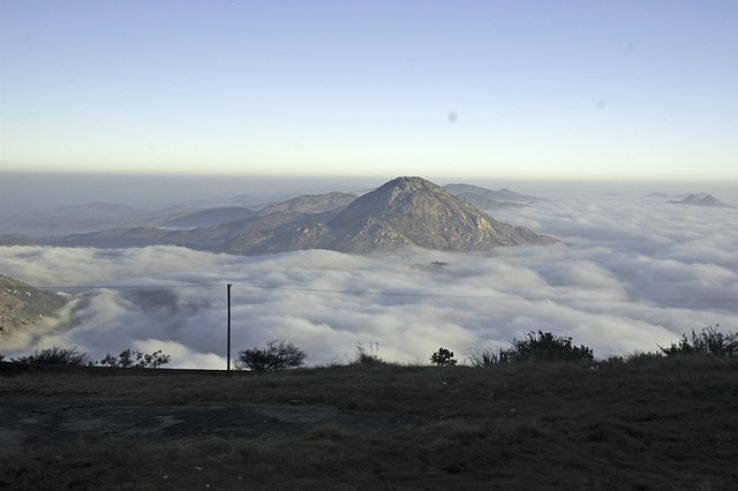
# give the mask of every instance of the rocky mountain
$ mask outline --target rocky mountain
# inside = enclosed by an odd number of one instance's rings
[[[352,201],[348,206],[320,213],[307,213],[295,211],[277,211],[260,216],[221,225],[190,230],[169,231],[153,227],[108,230],[89,234],[78,234],[54,239],[49,242],[55,245],[107,247],[124,247],[160,244],[176,245],[235,254],[254,255],[317,248],[359,253],[393,249],[410,245],[439,250],[460,251],[484,250],[499,246],[555,243],[555,239],[539,235],[528,229],[499,222],[453,196],[437,185],[418,177],[402,177],[389,182],[379,188]]]
[[[259,210],[259,215],[266,215],[277,212],[321,213],[345,207],[356,199],[356,195],[348,193],[335,192],[316,195],[306,195],[276,203],[270,204]]]
[[[226,248],[229,252],[245,254],[255,253],[254,244],[259,251],[277,251],[287,246],[288,250],[312,248],[320,248],[349,252],[364,253],[413,245],[430,249],[461,251],[485,250],[498,246],[554,243],[555,239],[539,235],[527,229],[506,224],[495,220],[470,205],[455,198],[439,186],[418,177],[401,177],[387,183],[375,190],[358,198],[345,208],[336,213],[323,216],[311,223],[304,223],[304,217],[273,230],[269,240],[261,240],[255,245],[248,234],[229,241]]]
[[[499,190],[493,190],[477,186],[465,184],[449,184],[443,187],[449,193],[461,200],[481,210],[495,210],[505,208],[518,207],[543,200],[534,196],[522,194],[504,188]]]
[[[16,279],[0,273],[0,336],[8,334],[33,324],[42,318],[52,316],[67,303],[67,298],[62,296],[36,289]]]
[[[676,200],[668,201],[667,203],[690,205],[707,207],[722,208],[733,208],[733,207],[719,200],[710,194],[702,193],[697,193],[693,194],[690,194],[681,200]]]

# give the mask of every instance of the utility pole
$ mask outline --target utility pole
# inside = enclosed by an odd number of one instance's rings
[[[232,284],[228,282],[227,287],[227,367],[226,371],[228,376],[230,376],[231,366],[231,290]]]

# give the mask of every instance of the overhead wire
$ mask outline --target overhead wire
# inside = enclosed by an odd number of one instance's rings
[[[527,297],[513,293],[505,294],[496,294],[437,293],[423,292],[393,291],[365,289],[339,289],[293,286],[289,285],[270,285],[236,282],[224,282],[222,283],[165,284],[117,285],[108,284],[90,285],[70,285],[0,286],[0,289],[21,290],[96,290],[100,289],[123,290],[168,289],[223,288],[229,283],[238,287],[261,290],[294,291],[313,293],[320,293],[359,296],[413,297],[424,298],[441,298],[520,301],[567,301],[578,302],[611,303],[662,302],[684,301],[684,298],[670,297],[631,299],[616,297],[589,297],[569,296]],[[714,298],[700,299],[690,298],[688,303],[738,304],[738,299],[720,298]]]

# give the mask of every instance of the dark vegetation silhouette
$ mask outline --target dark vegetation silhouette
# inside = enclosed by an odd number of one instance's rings
[[[478,349],[471,352],[468,358],[469,363],[472,367],[483,368],[487,368],[509,362],[507,350],[499,349],[497,350],[489,348],[481,348],[483,349]]]
[[[678,343],[673,343],[667,347],[658,346],[659,350],[651,352],[637,352],[624,356],[613,356],[607,359],[606,362],[625,363],[633,365],[646,365],[654,363],[661,359],[668,358],[682,359],[689,358],[738,358],[738,331],[724,333],[719,330],[719,324],[703,328],[699,333],[692,330],[690,336],[683,334]]]
[[[234,363],[234,367],[238,370],[249,370],[259,372],[274,372],[303,365],[307,356],[303,350],[290,342],[275,339],[269,341],[265,347],[256,347],[238,352],[238,358]]]
[[[431,364],[438,366],[453,366],[457,364],[457,361],[454,357],[454,353],[446,348],[440,347],[438,351],[432,354],[430,358]]]
[[[86,353],[82,352],[76,347],[65,348],[54,346],[11,360],[16,363],[45,365],[84,366],[97,366],[121,368],[156,368],[168,364],[171,360],[171,356],[166,354],[159,350],[149,354],[129,349],[124,350],[118,357],[108,354],[101,360],[96,362]],[[2,355],[0,355],[0,361],[2,361]]]
[[[22,357],[11,360],[18,363],[46,365],[86,366],[92,365],[93,361],[87,354],[79,351],[77,347],[65,348],[55,346],[35,352]]]
[[[513,339],[509,348],[505,349],[482,348],[471,352],[468,357],[468,364],[473,367],[486,368],[515,363],[560,362],[595,362],[592,348],[583,345],[575,346],[571,337],[561,337],[549,332],[539,331],[528,332],[523,339]],[[679,342],[666,347],[658,346],[659,351],[637,352],[623,356],[612,356],[600,362],[609,363],[647,364],[659,358],[694,355],[713,357],[738,357],[738,331],[722,333],[717,325],[704,327],[699,333],[692,330],[690,336],[683,334]],[[16,363],[50,365],[85,366],[99,366],[117,368],[158,368],[171,362],[171,356],[159,350],[149,354],[127,348],[116,356],[108,353],[103,359],[96,361],[76,347],[65,348],[55,346],[9,360]],[[308,358],[304,350],[289,341],[275,339],[268,342],[265,347],[256,347],[238,352],[238,360],[233,363],[234,369],[258,372],[274,372],[302,366]],[[357,343],[355,358],[348,364],[361,366],[380,365],[397,365],[384,361],[379,355],[379,346],[377,342],[366,345]],[[441,346],[430,358],[430,364],[441,367],[454,366],[458,363],[453,352]],[[0,362],[4,361],[4,355],[0,354]]]
[[[690,338],[683,334],[681,340],[677,344],[672,343],[669,347],[659,347],[662,353],[667,356],[698,354],[713,356],[733,356],[738,355],[738,330],[734,333],[723,333],[718,330],[719,324],[713,326],[707,326],[698,334],[692,329]]]
[[[362,343],[358,343],[356,347],[356,352],[354,360],[349,364],[356,365],[374,365],[387,364],[379,355],[379,344],[375,342],[365,345]]]
[[[108,353],[103,359],[98,362],[99,366],[104,366],[118,368],[156,368],[168,364],[171,360],[171,356],[163,353],[161,349],[149,354],[140,352],[136,350],[126,349],[120,353],[117,357]]]
[[[572,344],[572,338],[568,337],[559,337],[549,332],[543,332],[539,330],[538,332],[530,332],[526,334],[525,339],[520,340],[514,339],[512,343],[512,348],[508,350],[509,361],[520,362],[561,361],[572,361],[593,360],[593,350],[585,346],[576,346]]]
[[[488,367],[508,363],[529,363],[559,361],[566,362],[589,361],[594,359],[593,350],[583,345],[579,346],[572,344],[572,338],[556,336],[550,332],[539,331],[528,332],[523,340],[513,339],[511,348],[505,349],[500,349],[496,351],[491,349],[483,349],[473,352],[469,357],[470,364],[475,367]]]

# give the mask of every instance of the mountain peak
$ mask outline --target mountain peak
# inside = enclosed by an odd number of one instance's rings
[[[386,187],[400,187],[408,189],[418,189],[422,187],[440,187],[435,184],[421,177],[417,176],[401,176],[387,182],[378,188],[379,189]]]
[[[446,193],[441,187],[423,178],[415,176],[399,177],[387,182],[375,190],[366,195],[373,195],[385,197],[392,199],[405,194],[422,192],[439,193]]]
[[[668,201],[668,203],[692,205],[717,208],[733,208],[731,206],[706,193],[694,193],[687,195],[683,200]]]
[[[454,197],[443,188],[420,177],[399,177],[386,183],[375,190],[358,198],[326,224],[338,242],[332,248],[349,251],[362,252],[382,248],[391,248],[409,244],[431,249],[466,251],[490,249],[495,246],[556,242],[549,238],[541,236],[521,227],[516,227],[496,221],[472,206]]]

